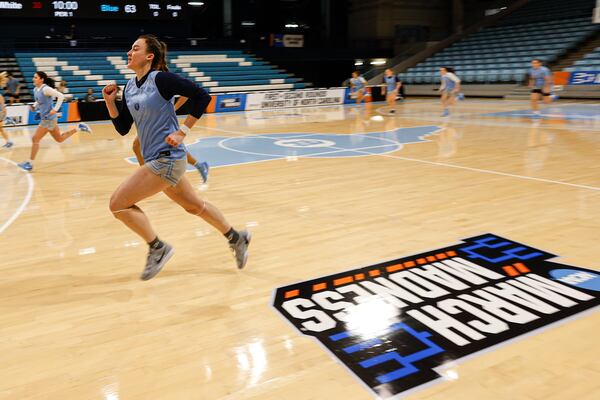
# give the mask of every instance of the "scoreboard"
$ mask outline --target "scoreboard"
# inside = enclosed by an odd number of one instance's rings
[[[188,6],[186,1],[164,1],[160,0],[140,1],[136,0],[126,1],[120,0],[114,1],[66,0],[30,0],[8,1],[0,0],[0,17],[51,18],[74,18],[97,19],[101,18],[120,19],[158,19],[162,20],[179,19],[185,16]]]

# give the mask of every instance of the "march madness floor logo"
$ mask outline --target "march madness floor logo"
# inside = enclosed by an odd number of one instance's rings
[[[275,290],[274,307],[303,334],[315,337],[381,399],[387,399],[441,377],[439,371],[450,362],[594,307],[600,304],[600,274],[594,271],[550,262],[555,255],[490,234],[465,239],[461,244],[287,286]]]

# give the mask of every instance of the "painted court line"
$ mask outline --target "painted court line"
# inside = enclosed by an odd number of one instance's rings
[[[459,119],[466,114],[453,114],[449,117],[431,116],[405,116],[396,114],[388,117],[421,121],[432,123],[442,123],[468,125],[489,126],[497,126],[521,128],[532,128],[534,122],[544,121],[547,122],[551,120],[541,118],[539,119],[533,119],[529,122],[525,122],[521,123],[517,122],[495,121],[492,116],[487,119],[480,120],[468,119]],[[563,126],[549,126],[545,125],[541,126],[535,126],[542,129],[568,131],[576,130],[580,133],[597,133],[599,129],[599,126],[591,127],[583,125],[567,124]],[[589,122],[594,122],[594,125],[598,123],[598,120],[594,120],[588,119]]]
[[[402,148],[402,144],[397,142],[381,145],[353,149],[349,149],[333,146],[329,146],[327,151],[308,154],[296,155],[283,155],[260,153],[243,150],[234,149],[229,147],[224,144],[225,141],[236,138],[230,138],[222,140],[217,145],[223,149],[243,154],[263,156],[276,157],[279,159],[284,159],[288,157],[307,158],[312,158],[318,156],[327,155],[344,152],[353,152],[360,153],[356,156],[363,156],[379,154],[383,154],[396,151]],[[371,150],[381,148],[389,147],[391,146],[398,146],[394,149],[383,153],[370,153],[363,150]]]
[[[421,163],[438,166],[465,170],[508,177],[517,178],[521,179],[554,184],[596,191],[600,191],[600,187],[596,187],[592,186],[575,184],[566,182],[552,180],[548,179],[531,177],[522,175],[501,172],[497,171],[464,166],[444,163],[423,160],[407,157],[398,156],[386,154],[376,154],[368,153],[375,156],[379,156]]]
[[[6,161],[8,163],[14,165],[18,169],[20,173],[24,173],[26,176],[28,184],[28,191],[22,203],[9,219],[2,225],[0,227],[0,234],[10,226],[18,217],[24,210],[30,201],[33,193],[34,185],[34,181],[32,177],[29,173],[23,171],[18,167],[17,163],[2,157],[0,157],[0,160]]]

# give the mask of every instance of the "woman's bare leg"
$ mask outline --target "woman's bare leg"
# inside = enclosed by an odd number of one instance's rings
[[[48,129],[43,127],[38,127],[32,138],[32,145],[30,153],[30,160],[34,161],[39,151],[39,147],[41,139],[48,133]]]
[[[164,190],[165,194],[187,211],[189,213],[200,217],[216,229],[223,234],[227,233],[232,227],[225,218],[218,208],[198,196],[185,176],[183,176],[176,186],[169,187]]]
[[[115,191],[111,197],[109,207],[114,216],[120,220],[132,230],[140,236],[147,242],[153,241],[157,236],[151,225],[147,215],[135,204],[138,202],[155,194],[165,190],[170,185],[146,167],[141,167],[132,175],[123,182]]]
[[[61,143],[63,142],[76,133],[77,133],[77,129],[73,128],[67,131],[61,133],[61,132],[59,127],[55,127],[53,130],[49,131],[52,136],[56,142]]]

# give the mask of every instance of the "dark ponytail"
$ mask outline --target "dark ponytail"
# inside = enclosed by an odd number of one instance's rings
[[[148,34],[140,35],[139,39],[144,39],[146,43],[147,47],[147,53],[151,53],[155,55],[152,61],[151,69],[166,72],[168,71],[168,67],[166,59],[167,51],[167,44],[159,40],[156,36]]]
[[[54,79],[50,78],[45,72],[41,71],[38,71],[34,73],[37,74],[43,81],[43,83],[52,88],[55,88],[55,83]]]
[[[451,67],[441,67],[444,68],[447,72],[455,74],[455,69]]]

